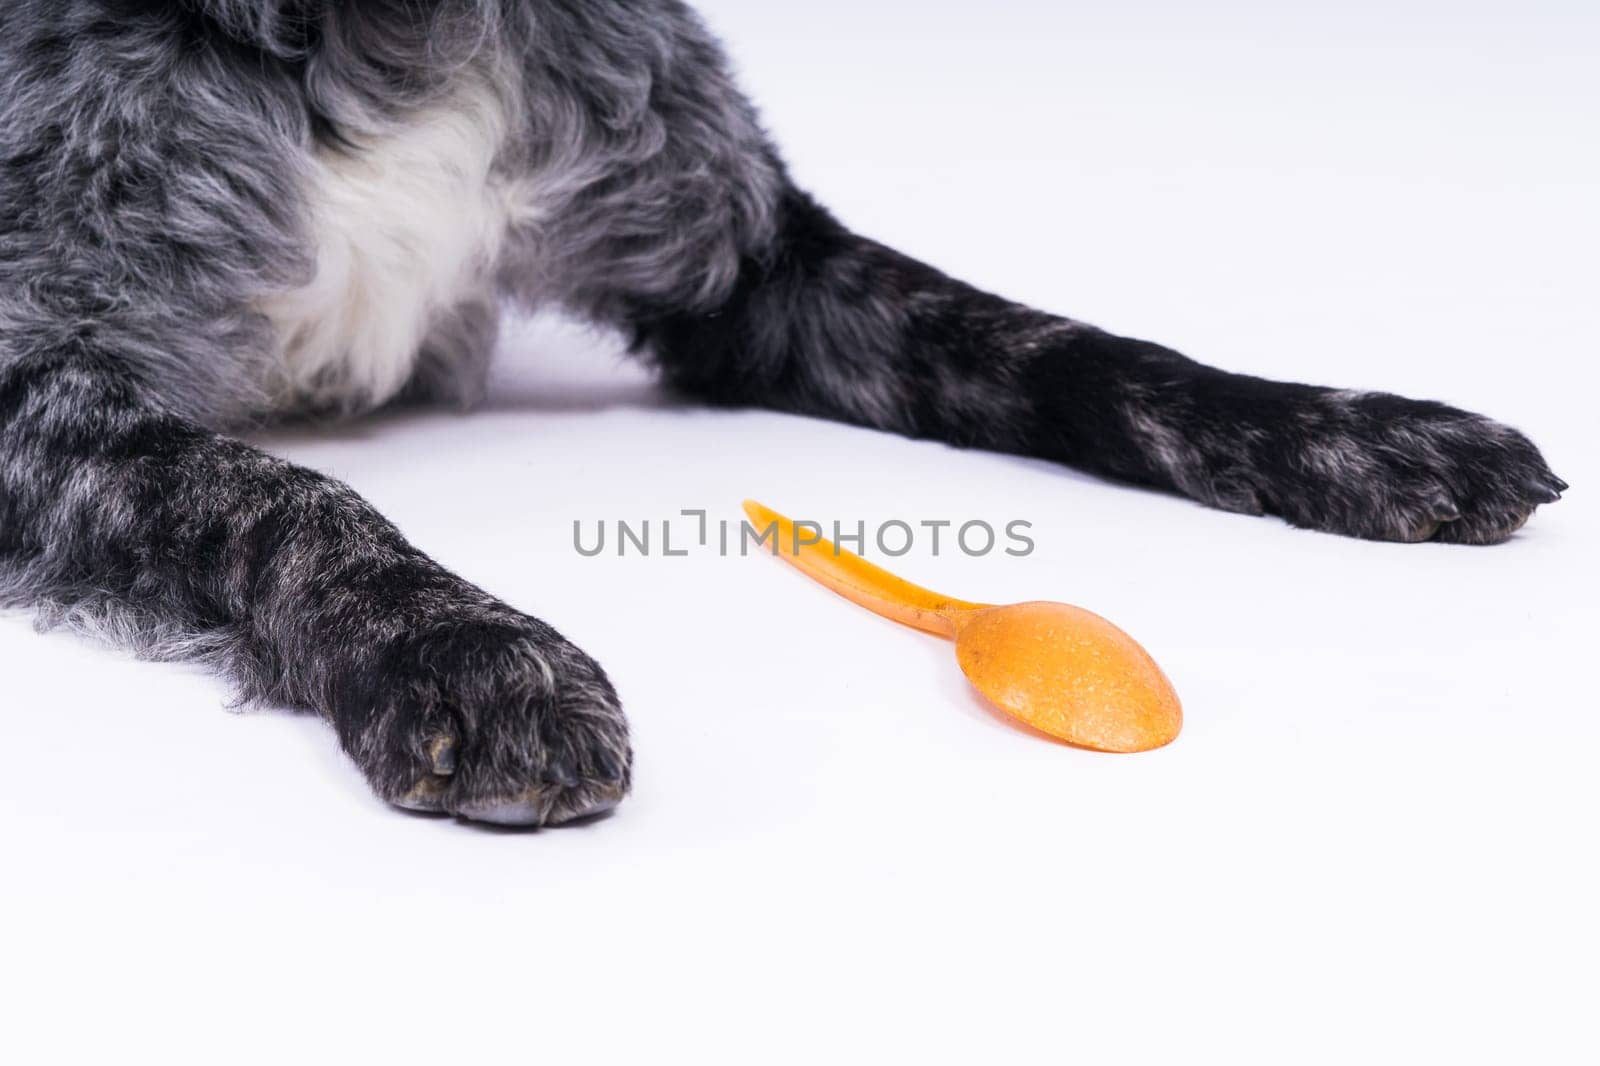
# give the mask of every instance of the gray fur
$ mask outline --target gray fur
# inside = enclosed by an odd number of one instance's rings
[[[1495,542],[1563,488],[1525,437],[1480,417],[1433,404],[1261,382],[1201,367],[1168,350],[1005,302],[850,232],[792,185],[711,35],[678,0],[9,0],[0,16],[0,600],[155,656],[211,662],[249,698],[307,708],[327,718],[380,797],[403,806],[498,822],[549,824],[610,808],[630,786],[632,753],[618,700],[602,669],[554,631],[432,563],[350,489],[233,441],[226,432],[306,411],[352,413],[403,396],[472,400],[480,390],[502,302],[561,307],[631,332],[674,387],[710,402],[760,405],[1072,463],[1244,511],[1272,510],[1302,525],[1366,536]],[[365,351],[357,329],[320,331],[348,291],[372,334],[385,327],[382,281],[432,280],[413,346],[398,352]],[[408,166],[462,186],[469,203],[428,203],[429,187],[398,187],[391,204],[337,196],[413,177]],[[484,229],[454,243],[425,217],[457,209]],[[390,232],[368,233],[347,214],[369,208]],[[415,159],[435,138],[461,158]],[[333,339],[294,364],[301,336]],[[481,183],[469,168],[478,149],[490,152]]]

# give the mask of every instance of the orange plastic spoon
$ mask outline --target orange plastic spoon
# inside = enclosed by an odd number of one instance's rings
[[[1182,727],[1182,708],[1173,687],[1153,659],[1133,638],[1102,617],[1070,605],[1043,601],[996,607],[948,598],[906,581],[823,539],[800,541],[794,522],[754,501],[745,501],[744,508],[759,534],[776,526],[778,552],[804,573],[848,599],[893,621],[955,640],[960,667],[976,689],[1001,711],[1033,728],[1074,745],[1109,752],[1138,752],[1159,748],[1176,739]]]

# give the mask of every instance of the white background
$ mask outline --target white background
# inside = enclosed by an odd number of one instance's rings
[[[1030,463],[763,413],[711,413],[665,403],[610,341],[548,324],[508,330],[496,398],[476,415],[421,414],[264,438],[271,449],[349,480],[443,562],[566,631],[607,665],[633,715],[637,793],[613,818],[572,830],[515,835],[399,815],[373,801],[320,722],[273,711],[229,715],[220,683],[188,668],[131,662],[67,635],[35,636],[24,618],[0,619],[5,745],[0,1013],[15,1061],[110,1060],[157,1045],[170,1061],[458,1060],[533,1061],[1153,1061],[1594,1061],[1596,975],[1595,546],[1600,16],[1578,3],[1270,3],[705,1],[802,180],[854,226],[985,286],[1243,371],[1438,397],[1526,428],[1574,489],[1508,545],[1492,549],[1373,544],[1310,534]],[[1016,732],[977,707],[946,645],[861,612],[768,559],[578,559],[572,520],[663,517],[692,506],[732,519],[746,494],[811,519],[1030,519],[1040,547],[1026,560],[912,553],[898,569],[956,596],[1074,601],[1114,618],[1152,649],[1184,696],[1188,728],[1171,749],[1127,759],[1072,751]]]

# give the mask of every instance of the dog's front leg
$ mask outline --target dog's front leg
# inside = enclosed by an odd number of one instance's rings
[[[83,353],[35,353],[0,368],[0,578],[9,601],[56,609],[91,624],[113,623],[117,632],[164,654],[183,653],[216,661],[247,694],[312,709],[326,717],[379,796],[398,805],[502,823],[554,823],[608,808],[628,789],[631,759],[626,726],[612,688],[599,666],[548,626],[507,606],[426,558],[349,488],[163,412],[108,360]]]

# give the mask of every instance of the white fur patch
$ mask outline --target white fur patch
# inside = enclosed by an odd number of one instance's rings
[[[504,102],[486,87],[461,91],[447,104],[412,115],[404,124],[349,148],[319,150],[308,167],[309,232],[314,241],[315,274],[305,285],[268,295],[259,305],[274,327],[276,342],[266,384],[275,405],[353,409],[382,404],[407,383],[421,349],[439,318],[465,301],[492,299],[493,272],[508,227],[536,213],[529,187],[497,176],[493,168],[508,131]]]

